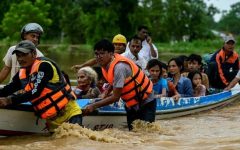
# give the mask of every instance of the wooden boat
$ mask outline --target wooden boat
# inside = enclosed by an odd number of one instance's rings
[[[181,98],[176,102],[171,98],[162,98],[157,100],[157,104],[156,119],[161,119],[177,117],[195,113],[198,112],[211,109],[220,106],[228,104],[240,98],[240,92],[239,88],[235,88],[230,91],[227,91],[211,95],[200,97]],[[31,105],[27,104],[22,104],[15,107],[11,107],[4,109],[0,109],[0,135],[5,136],[26,134],[35,133],[40,133],[47,132],[43,130],[45,127],[45,121],[40,119],[37,121],[39,125],[35,124],[37,119],[32,110]],[[126,126],[126,114],[123,102],[120,101],[111,105],[100,108],[91,114],[83,118],[83,123],[85,127],[94,129],[95,130],[101,130],[107,128],[115,128],[122,127]],[[96,101],[92,99],[81,99],[77,101],[79,105],[84,108],[88,104]]]

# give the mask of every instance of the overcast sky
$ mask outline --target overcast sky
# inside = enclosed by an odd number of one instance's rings
[[[240,2],[240,0],[204,0],[208,6],[211,4],[212,4],[220,10],[220,12],[224,10],[228,10],[227,11],[232,7],[230,7],[231,5],[237,3],[235,2]],[[214,16],[215,21],[219,21],[221,17],[221,14],[218,14]]]

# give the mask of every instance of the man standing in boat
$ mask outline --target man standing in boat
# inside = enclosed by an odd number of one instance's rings
[[[75,100],[76,97],[70,86],[67,84],[60,70],[56,64],[52,61],[46,58],[42,57],[36,57],[36,47],[31,41],[25,40],[18,44],[12,54],[16,54],[18,61],[21,67],[19,71],[13,78],[12,82],[0,89],[0,107],[4,107],[8,105],[16,105],[25,102],[30,101],[38,118],[46,119],[48,127],[51,132],[60,125],[64,122],[82,124],[82,119],[81,110]],[[18,91],[22,91],[15,94],[14,93]]]
[[[148,27],[144,25],[142,25],[138,27],[137,35],[142,41],[142,47],[140,51],[139,52],[139,56],[143,57],[146,61],[147,62],[152,59],[158,59],[158,51],[157,47],[153,44],[152,39],[149,34]],[[129,41],[126,48],[126,52],[130,51],[130,47],[129,46],[130,42]]]
[[[139,55],[139,53],[142,48],[142,43],[141,39],[137,36],[133,36],[129,42],[129,46],[128,44],[130,51],[127,51],[121,54],[123,56],[130,59],[138,66],[143,70],[146,75],[148,75],[148,71],[146,70],[147,62],[143,57]]]
[[[138,66],[132,61],[118,54],[114,53],[114,47],[110,41],[103,39],[95,44],[94,49],[95,56],[98,63],[102,68],[102,71],[105,78],[111,86],[113,91],[112,95],[109,95],[102,99],[102,100],[89,105],[85,109],[85,113],[89,113],[93,111],[97,108],[113,103],[117,101],[121,98],[125,103],[125,107],[127,114],[127,121],[129,130],[132,130],[132,122],[138,119],[149,122],[155,122],[156,101],[152,92],[153,85],[152,83]]]
[[[234,49],[236,43],[235,39],[231,36],[226,36],[224,41],[224,45],[223,48],[214,53],[210,61],[208,71],[209,82],[213,88],[222,89],[226,88],[232,80],[233,80],[237,73],[240,68],[239,56],[237,52]]]

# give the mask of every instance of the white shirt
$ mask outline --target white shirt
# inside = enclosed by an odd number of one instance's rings
[[[11,81],[13,77],[19,70],[20,66],[17,60],[16,55],[17,54],[12,55],[12,53],[15,49],[16,46],[11,46],[8,50],[4,58],[3,59],[4,62],[6,66],[11,67],[11,74],[10,81]],[[44,55],[37,49],[36,48],[37,53],[37,57],[43,57]]]
[[[156,51],[156,57],[152,57],[151,52],[151,48],[149,44],[148,44],[146,40],[145,40],[143,41],[142,42],[142,48],[139,53],[139,56],[143,57],[147,62],[151,59],[157,59],[158,57],[158,51],[155,45],[153,44],[152,43],[155,53]],[[130,51],[129,46],[129,41],[126,48],[126,52],[129,51]]]
[[[147,62],[143,57],[138,54],[138,59],[130,52],[132,51],[125,51],[125,52],[121,54],[123,56],[129,59],[130,59],[137,65],[141,68],[146,75],[148,75],[148,73],[146,69]]]

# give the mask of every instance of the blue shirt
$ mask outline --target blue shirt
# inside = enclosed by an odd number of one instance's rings
[[[183,77],[181,76],[177,84],[176,88],[178,92],[181,96],[182,97],[193,97],[193,89],[191,80],[185,77]],[[171,81],[174,82],[173,78],[172,77]]]
[[[163,78],[160,78],[158,82],[153,85],[153,89],[155,94],[162,94],[162,89],[165,88],[166,88],[167,91],[168,87],[167,80]]]

